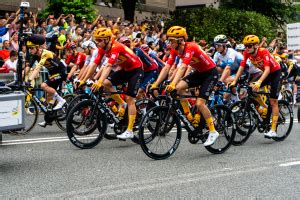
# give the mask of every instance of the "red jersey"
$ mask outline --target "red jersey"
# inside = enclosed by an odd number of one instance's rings
[[[69,64],[71,63],[76,64],[79,68],[80,69],[82,68],[84,64],[86,59],[86,55],[83,53],[79,52],[74,56],[75,55],[70,55],[67,57],[66,64],[70,65]]]
[[[199,47],[199,45],[193,42],[186,42],[183,54],[179,55],[178,51],[174,49],[171,49],[170,55],[167,61],[167,64],[172,65],[175,61],[176,56],[178,56],[183,59],[182,63],[188,65],[189,65],[198,71],[201,72],[207,71],[216,67],[216,65],[212,59]]]
[[[270,67],[270,73],[281,69],[280,65],[276,62],[274,58],[267,49],[263,48],[259,48],[257,52],[256,56],[252,56],[245,51],[244,50],[243,56],[244,54],[244,59],[241,61],[240,66],[243,67],[246,65],[246,62],[248,58],[254,66],[262,70],[263,72],[265,69],[265,67]]]
[[[98,48],[98,52],[97,56],[94,61],[95,64],[98,65],[100,64],[102,59],[105,54],[105,50],[101,48]]]
[[[126,46],[116,41],[112,41],[112,45],[111,49],[105,52],[105,56],[106,56],[108,60],[108,64],[115,65],[115,64],[120,66],[120,67],[126,71],[130,71],[134,69],[142,67],[142,63],[140,59],[136,56],[132,50]],[[94,63],[99,64],[103,56],[99,55],[98,55],[94,62]]]

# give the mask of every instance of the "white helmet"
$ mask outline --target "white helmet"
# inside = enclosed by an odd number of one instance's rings
[[[88,41],[83,42],[81,47],[84,49],[90,47],[93,49],[96,49],[97,48],[95,43],[92,41],[88,40]]]
[[[237,44],[236,46],[236,50],[244,51],[245,49],[245,45],[243,44]]]

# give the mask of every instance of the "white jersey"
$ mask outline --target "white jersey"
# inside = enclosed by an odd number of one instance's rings
[[[92,54],[87,56],[85,61],[85,65],[90,65],[88,64],[93,63],[96,58],[98,54],[98,47],[97,49],[93,49]]]
[[[241,62],[243,59],[243,55],[240,53],[231,48],[227,48],[227,51],[225,55],[223,56],[221,53],[217,52],[214,55],[213,59],[217,66],[223,68],[221,69],[225,69],[226,66],[230,66],[231,70],[231,74],[235,74],[237,71],[239,67]]]

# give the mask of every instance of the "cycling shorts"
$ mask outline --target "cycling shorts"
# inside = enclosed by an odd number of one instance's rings
[[[45,83],[50,87],[56,90],[57,90],[57,88],[61,85],[64,80],[64,77],[60,74],[56,74],[51,76],[50,75],[49,79],[44,82]]]
[[[281,83],[281,70],[277,70],[269,74],[267,78],[262,82],[261,87],[265,86],[266,85],[270,85],[270,98],[274,99],[278,99]]]
[[[151,84],[157,79],[158,75],[158,71],[156,70],[151,70],[153,71],[144,72],[144,77],[141,84],[140,83],[140,88],[144,90],[146,90],[147,85]]]

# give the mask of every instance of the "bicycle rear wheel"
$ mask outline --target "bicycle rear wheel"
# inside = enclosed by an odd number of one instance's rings
[[[57,111],[57,119],[56,117],[55,122],[60,129],[65,132],[66,132],[66,124],[67,112],[69,105],[69,103],[77,96],[74,94],[67,94],[67,95],[63,97],[66,101],[66,103],[63,107],[63,108]]]
[[[171,156],[177,149],[179,145],[181,138],[181,128],[180,121],[175,112],[171,111],[168,107],[164,106],[157,106],[150,109],[141,120],[139,131],[139,137],[140,145],[144,153],[149,157],[156,160],[160,160],[165,159]],[[168,129],[170,121],[171,123],[175,122],[175,126],[172,130]]]
[[[67,118],[67,134],[72,144],[79,148],[83,149],[87,149],[92,148],[98,144],[102,140],[107,128],[107,124],[106,119],[97,108],[95,108],[95,102],[90,100],[86,100],[76,105],[77,106],[71,109]],[[98,127],[98,131],[95,131],[97,128]],[[94,113],[93,112],[94,109],[96,109]]]
[[[232,143],[235,137],[236,132],[235,125],[235,119],[231,111],[227,106],[221,105],[215,105],[211,110],[212,117],[213,117],[216,130],[220,134],[219,136],[213,145],[204,147],[208,150],[208,151],[215,154],[219,154],[223,153],[227,150],[228,150]]]
[[[254,132],[256,128],[256,124],[255,119],[252,113],[248,110],[246,110],[244,101],[238,101],[234,103],[230,106],[230,108],[231,110],[235,119],[236,127],[236,134],[233,143],[233,145],[237,146],[242,145],[248,140],[252,132],[253,133]]]
[[[271,138],[274,139],[276,141],[282,141],[286,139],[289,135],[292,129],[293,125],[293,111],[290,105],[287,101],[283,100],[279,100],[278,102],[279,112],[279,116],[277,126],[277,137]]]

